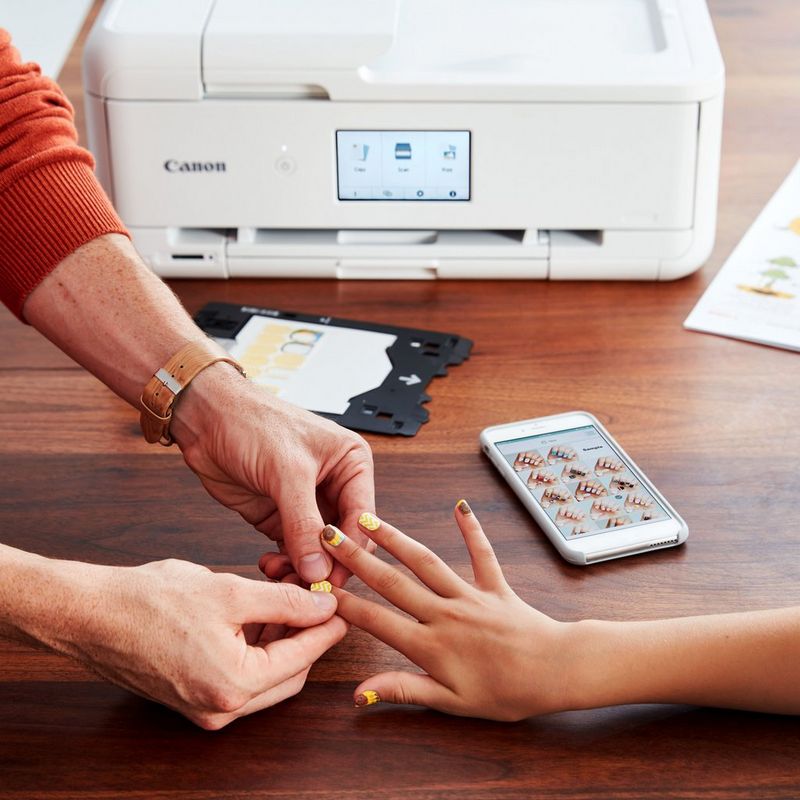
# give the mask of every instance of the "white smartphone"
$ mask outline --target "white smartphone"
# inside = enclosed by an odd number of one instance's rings
[[[562,414],[489,427],[481,432],[480,441],[483,450],[563,557],[571,563],[583,565],[679,545],[688,538],[688,526],[595,417],[587,412],[576,411]]]

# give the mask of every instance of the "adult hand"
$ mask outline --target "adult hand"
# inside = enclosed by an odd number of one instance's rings
[[[279,578],[294,570],[308,583],[328,578],[336,585],[343,585],[349,573],[340,565],[331,573],[333,562],[320,545],[320,532],[328,521],[350,531],[361,541],[367,542],[356,526],[356,519],[363,510],[374,510],[374,482],[371,450],[360,436],[328,420],[284,402],[243,378],[230,366],[222,362],[199,373],[177,405],[171,430],[186,459],[212,497],[236,511],[259,531],[278,543],[281,554],[266,556],[267,576]]]
[[[354,692],[357,707],[379,701],[422,704],[448,713],[502,720],[518,720],[531,715],[570,707],[572,648],[569,624],[557,622],[527,605],[508,586],[489,542],[465,501],[458,504],[455,516],[471,557],[475,583],[471,586],[426,547],[370,514],[361,518],[370,537],[417,576],[422,584],[376,557],[331,525],[322,534],[329,552],[370,587],[412,618],[337,588],[333,590],[339,602],[338,615],[392,646],[424,670],[426,674],[407,672],[386,672],[367,679]]]
[[[357,535],[355,509],[374,509],[373,467],[370,450],[361,437],[320,417],[290,405],[243,378],[232,366],[219,362],[202,371],[181,394],[175,406],[170,432],[209,493],[284,547],[302,578],[308,583],[328,577],[332,563],[318,543],[325,522],[334,522]],[[108,235],[89,242],[71,254],[31,293],[24,307],[25,318],[79,363],[86,367],[138,409],[142,389],[156,370],[189,341],[205,338],[167,286],[144,265],[129,241],[120,235]],[[332,582],[343,583],[347,572],[341,567],[331,577]]]
[[[167,560],[132,568],[103,567],[73,562],[51,562],[56,575],[49,580],[48,591],[62,589],[57,621],[50,612],[25,627],[29,636],[81,661],[103,677],[131,691],[175,709],[205,729],[219,729],[235,719],[267,707],[299,692],[314,661],[346,634],[347,624],[335,614],[337,602],[330,594],[305,590],[293,585],[249,580],[230,574],[215,574],[203,567],[183,561]],[[269,627],[284,625],[298,630],[271,642]]]

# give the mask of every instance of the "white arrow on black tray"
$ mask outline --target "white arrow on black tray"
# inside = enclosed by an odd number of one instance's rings
[[[399,376],[399,380],[406,384],[407,386],[411,386],[422,382],[419,376],[415,374],[410,375],[412,376]]]

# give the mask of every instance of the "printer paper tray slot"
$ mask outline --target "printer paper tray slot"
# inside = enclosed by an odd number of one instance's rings
[[[506,260],[445,258],[432,260],[420,259],[388,259],[366,258],[362,259],[262,258],[238,259],[229,259],[230,277],[295,277],[369,280],[497,279],[547,279],[547,260],[536,260],[510,259]]]
[[[169,278],[290,277],[354,279],[602,279],[655,280],[661,277],[661,254],[677,260],[692,246],[692,230],[662,231],[423,230],[251,229],[130,228],[141,255],[158,274]]]
[[[312,277],[334,277],[340,279],[390,279],[485,278],[490,275],[500,278],[546,278],[549,248],[545,237],[525,240],[525,231],[408,230],[404,229],[322,230],[266,230],[239,229],[227,247],[227,264],[230,277],[302,275]]]

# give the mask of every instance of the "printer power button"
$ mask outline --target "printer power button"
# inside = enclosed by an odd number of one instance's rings
[[[290,156],[281,156],[276,160],[274,165],[275,169],[279,174],[288,175],[292,174],[296,169],[296,163]]]

